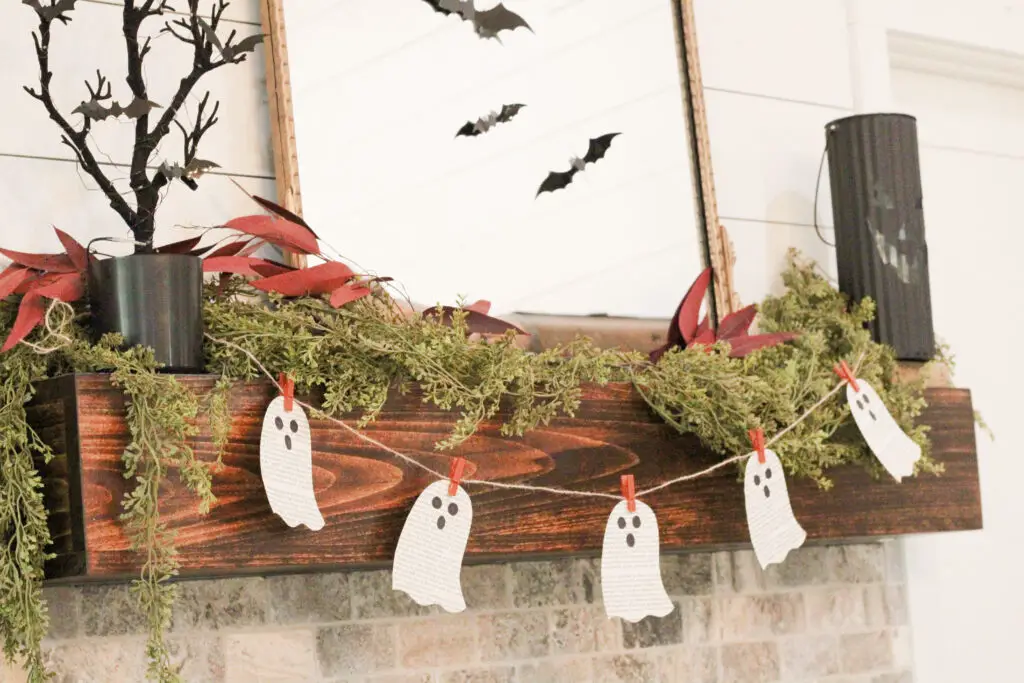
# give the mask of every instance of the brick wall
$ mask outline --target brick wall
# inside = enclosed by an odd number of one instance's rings
[[[782,564],[762,573],[749,551],[663,556],[664,584],[678,607],[669,617],[630,624],[608,619],[601,606],[599,559],[578,559],[466,567],[462,575],[468,611],[455,616],[421,608],[390,588],[390,573],[383,571],[185,582],[174,616],[173,643],[188,683],[574,683],[579,682],[686,683],[911,683],[909,635],[906,618],[901,545],[894,543],[801,549]],[[124,585],[47,588],[53,620],[49,650],[59,683],[140,683],[144,669],[144,639],[134,602]],[[3,683],[22,682],[11,672]]]

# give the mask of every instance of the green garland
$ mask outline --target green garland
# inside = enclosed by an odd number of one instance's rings
[[[793,259],[784,276],[788,292],[761,304],[761,331],[801,331],[798,340],[733,360],[722,343],[710,349],[673,350],[652,366],[643,354],[597,349],[586,338],[535,354],[518,347],[511,336],[485,342],[467,337],[464,316],[456,315],[452,325],[402,314],[383,293],[335,310],[318,298],[258,300],[240,278],[209,287],[205,315],[207,334],[230,344],[207,343],[208,369],[221,377],[208,396],[195,396],[172,376],[159,374],[150,350],[121,348],[113,337],[90,346],[69,306],[51,306],[46,327],[0,359],[0,614],[5,656],[26,662],[32,683],[47,680],[39,645],[48,625],[40,588],[48,536],[39,477],[31,456],[51,456],[26,421],[25,407],[35,381],[64,372],[107,370],[126,396],[130,443],[123,455],[126,477],[136,482],[124,501],[122,519],[146,562],[133,587],[149,623],[148,678],[163,683],[180,681],[164,641],[174,597],[178,561],[173,534],[159,516],[161,484],[173,469],[197,498],[200,515],[213,504],[211,477],[220,462],[198,462],[190,443],[203,419],[221,449],[231,431],[228,395],[233,382],[262,376],[249,354],[276,372],[288,372],[302,389],[322,389],[326,414],[361,413],[360,425],[375,419],[390,392],[418,390],[424,402],[459,414],[455,428],[435,447],[450,450],[506,405],[512,409],[501,430],[514,437],[579,407],[582,382],[631,381],[654,411],[679,431],[694,434],[710,447],[729,456],[749,448],[747,429],[761,425],[768,436],[791,422],[835,387],[834,362],[863,358],[857,373],[875,386],[898,422],[926,449],[917,471],[941,472],[927,454],[926,427],[911,425],[924,406],[923,377],[905,385],[895,382],[897,365],[891,350],[872,341],[863,324],[873,317],[874,305],[866,300],[852,306],[808,265]],[[828,489],[828,468],[855,462],[880,475],[880,467],[857,434],[844,404],[836,399],[816,411],[775,445],[790,476],[810,477]],[[0,335],[13,321],[14,306],[0,302]]]

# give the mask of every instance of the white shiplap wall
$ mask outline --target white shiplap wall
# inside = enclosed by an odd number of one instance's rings
[[[5,212],[0,244],[18,250],[59,250],[59,245],[49,226],[56,225],[84,242],[98,236],[125,237],[127,229],[89,176],[77,168],[70,149],[61,144],[58,126],[48,119],[41,105],[22,90],[23,85],[38,85],[38,72],[30,33],[36,22],[35,12],[18,2],[0,3],[0,23],[5,38],[0,42],[0,92],[5,104],[0,120],[0,201]],[[221,100],[220,121],[203,140],[199,156],[218,162],[224,168],[201,179],[199,191],[193,192],[180,183],[171,184],[158,213],[157,242],[171,242],[189,234],[178,226],[209,225],[255,209],[251,203],[228,179],[233,177],[250,192],[275,197],[262,47],[241,65],[219,69],[202,80],[185,108],[192,113],[206,89]],[[126,103],[132,99],[125,81],[125,61],[120,2],[79,1],[70,26],[54,25],[51,47],[52,88],[56,103],[74,125],[80,117],[68,113],[88,95],[82,82],[100,68],[112,82],[114,99]],[[166,35],[154,37],[153,48],[145,63],[150,96],[156,103],[168,102],[180,79],[191,67],[190,47]],[[127,168],[135,122],[110,120],[94,124],[92,140],[107,173],[121,191],[128,192]],[[230,26],[244,36],[260,30],[258,0],[242,0],[229,7]],[[181,137],[175,128],[160,148],[168,159],[181,161]],[[145,33],[156,35],[164,23],[157,17],[144,24]]]
[[[782,287],[777,275],[784,265],[787,249],[794,245],[834,274],[833,251],[815,236],[813,204],[818,168],[825,143],[824,124],[852,112],[846,4],[843,0],[778,0],[768,3],[745,0],[696,0],[695,7],[719,214],[735,246],[737,257],[734,277],[741,300],[749,304]],[[828,175],[825,167],[821,179],[817,219],[825,238],[832,241]]]
[[[467,22],[437,14],[422,0],[377,0],[373,3],[307,0],[286,5],[299,157],[306,217],[330,244],[365,267],[398,278],[420,303],[451,302],[460,294],[493,300],[496,311],[523,310],[554,313],[668,316],[700,268],[700,253],[671,7],[669,0],[519,0],[509,5],[534,27],[501,34],[502,43],[478,39]],[[549,170],[567,170],[569,157],[586,153],[588,138],[620,131],[605,159],[587,169],[567,189],[533,198]],[[453,137],[462,124],[513,102],[527,104],[515,119],[475,138]]]

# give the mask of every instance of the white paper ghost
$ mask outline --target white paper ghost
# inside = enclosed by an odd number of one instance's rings
[[[883,403],[876,391],[865,380],[856,378],[857,390],[847,383],[846,395],[855,421],[867,444],[887,471],[899,482],[903,477],[912,476],[916,462],[921,458],[921,447],[902,431]]]
[[[439,605],[448,612],[462,612],[466,607],[462,593],[460,577],[463,558],[471,527],[473,514],[471,501],[464,488],[458,487],[454,496],[449,496],[449,480],[433,482],[416,499],[403,527],[395,553],[392,576],[392,588],[406,593],[419,605]]]
[[[761,463],[756,452],[752,453],[747,461],[744,480],[745,507],[751,540],[755,554],[761,567],[765,568],[770,564],[782,562],[790,551],[803,545],[807,534],[794,517],[782,466],[780,460],[772,450],[765,449],[765,462]]]
[[[278,515],[291,527],[302,524],[315,531],[324,527],[324,521],[316,501],[313,484],[311,437],[308,420],[302,408],[293,402],[292,411],[285,411],[285,398],[280,396],[270,403],[264,416],[260,445],[260,469],[265,491],[272,511]]]
[[[640,501],[635,501],[635,512],[629,512],[627,501],[623,500],[614,507],[607,522],[601,557],[601,577],[604,605],[608,617],[620,617],[630,622],[636,622],[648,616],[664,617],[675,608],[663,586],[660,568],[660,543],[656,517],[650,507]]]

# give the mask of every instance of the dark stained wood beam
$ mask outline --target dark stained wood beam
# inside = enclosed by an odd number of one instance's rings
[[[258,447],[262,416],[273,393],[268,382],[237,386],[230,400],[235,419],[224,469],[214,480],[219,501],[207,518],[197,515],[193,498],[174,482],[160,500],[164,516],[177,531],[184,576],[191,577],[388,566],[409,505],[431,478],[329,423],[312,420],[316,493],[327,524],[321,532],[289,528],[270,511],[260,481]],[[53,581],[118,580],[136,575],[139,565],[117,520],[126,486],[119,457],[128,440],[121,393],[102,375],[74,375],[45,381],[31,407],[31,421],[60,455],[43,472],[58,557],[47,567]],[[522,438],[501,438],[497,424],[488,424],[458,452],[469,460],[466,476],[617,493],[621,473],[634,473],[639,488],[705,467],[720,458],[691,438],[680,436],[656,419],[628,385],[590,386],[576,418],[559,420]],[[931,425],[935,457],[947,467],[943,477],[925,476],[898,484],[890,480],[873,480],[858,468],[833,469],[835,489],[825,493],[808,481],[790,481],[794,511],[814,542],[834,542],[899,534],[979,529],[982,523],[973,416],[969,391],[959,389],[930,389],[924,421]],[[611,501],[468,486],[474,507],[474,520],[466,562],[599,552]],[[735,469],[663,490],[646,499],[658,515],[663,551],[707,550],[748,544],[742,492]],[[447,472],[447,456],[436,453],[432,445],[450,430],[452,417],[408,397],[394,397],[378,421],[366,429],[372,437]],[[197,391],[210,388],[214,378],[191,376],[181,378]],[[195,441],[202,458],[215,457],[207,432]]]

